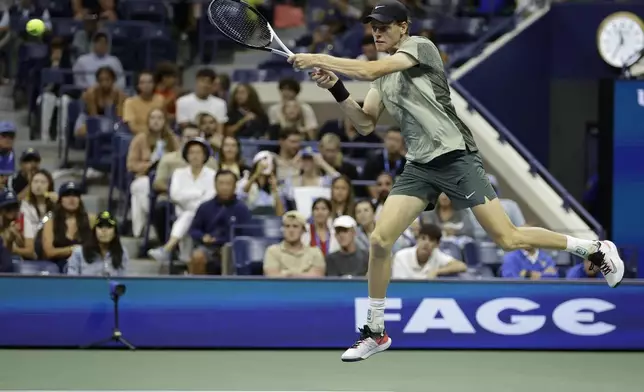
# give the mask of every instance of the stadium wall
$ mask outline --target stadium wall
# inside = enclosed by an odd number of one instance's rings
[[[573,282],[551,281],[530,282],[505,280],[479,281],[393,282],[389,290],[386,320],[395,348],[587,350],[644,350],[644,317],[637,309],[644,299],[644,285],[628,282],[613,291],[600,279],[593,281]],[[121,300],[121,329],[125,337],[140,348],[345,348],[355,338],[357,327],[364,323],[368,303],[365,280],[305,280],[196,278],[125,278],[119,282],[126,285],[127,291]],[[112,304],[109,298],[108,281],[100,278],[0,276],[0,347],[79,347],[110,336],[112,327]]]

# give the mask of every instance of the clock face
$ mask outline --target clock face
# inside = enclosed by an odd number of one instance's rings
[[[637,59],[637,55],[644,47],[644,30],[642,22],[636,15],[624,12],[611,15],[603,21],[599,28],[597,38],[598,49],[601,56],[608,64],[614,67],[622,67],[628,65]]]

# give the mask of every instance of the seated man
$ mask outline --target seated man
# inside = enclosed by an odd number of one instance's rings
[[[29,182],[34,173],[38,171],[40,168],[41,157],[38,151],[32,148],[29,148],[21,153],[19,171],[12,176],[10,182],[10,189],[17,193],[20,200],[25,199],[29,189]]]
[[[296,211],[289,211],[282,216],[284,240],[280,243],[268,247],[265,253],[263,267],[265,276],[270,277],[323,277],[325,274],[325,263],[321,250],[317,247],[313,247],[303,244],[302,239],[306,225],[306,220],[301,214]]]
[[[538,249],[528,249],[526,250],[517,250],[506,253],[503,258],[503,263],[501,267],[501,277],[508,278],[538,280],[542,278],[558,278],[558,272],[555,262],[549,254]]]
[[[226,170],[218,171],[215,177],[215,184],[216,196],[212,199],[201,204],[197,210],[189,232],[198,247],[193,251],[191,261],[188,266],[188,271],[195,275],[220,275],[222,270],[221,250],[223,245],[231,241],[231,221],[233,217],[236,224],[243,225],[249,224],[252,217],[250,211],[242,201],[237,200],[235,193],[237,178],[233,172]]]
[[[465,263],[450,256],[440,250],[439,246],[442,234],[441,230],[438,226],[429,224],[421,226],[418,237],[416,246],[398,251],[394,256],[392,270],[392,279],[401,279],[429,280],[437,277],[455,275],[466,271],[467,267]]]
[[[588,260],[584,260],[583,263],[580,263],[574,266],[569,269],[566,275],[566,279],[572,280],[576,279],[593,278],[603,278],[603,274]]]
[[[333,224],[336,238],[340,246],[340,250],[334,252],[326,256],[326,276],[332,276],[345,277],[362,276],[366,275],[368,264],[368,254],[365,250],[357,248],[355,239],[357,223],[351,216],[344,215],[334,219]]]

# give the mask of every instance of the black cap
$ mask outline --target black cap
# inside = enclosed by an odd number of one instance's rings
[[[363,19],[363,23],[369,23],[373,20],[387,24],[395,22],[399,22],[408,21],[409,17],[409,13],[407,7],[397,0],[385,0],[377,3],[377,5],[373,8],[371,13]]]
[[[195,144],[199,145],[203,148],[204,154],[204,165],[212,155],[212,151],[208,142],[204,138],[198,137],[188,140],[184,145],[182,151],[182,156],[186,162],[188,161],[187,157],[188,153],[188,150],[190,146]]]
[[[0,192],[0,208],[5,208],[11,206],[19,207],[20,203],[15,192],[14,192],[10,190],[4,190]]]
[[[39,153],[36,149],[32,148],[28,148],[28,149],[22,152],[20,160],[21,162],[30,161],[41,161],[41,157]]]
[[[96,217],[95,226],[98,227],[116,227],[116,221],[113,217],[109,211],[103,211]]]
[[[82,192],[80,186],[74,182],[70,181],[69,181],[60,186],[60,187],[58,192],[60,197],[68,196],[72,195],[77,196],[81,196]]]

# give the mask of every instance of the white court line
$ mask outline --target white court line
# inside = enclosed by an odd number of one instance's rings
[[[146,390],[142,389],[138,390],[75,390],[57,390],[51,389],[53,390],[2,390],[2,392],[394,392],[392,391],[359,391],[351,390],[319,391],[254,391],[222,391],[218,390],[200,391],[194,391],[166,390],[160,391],[162,390]]]

